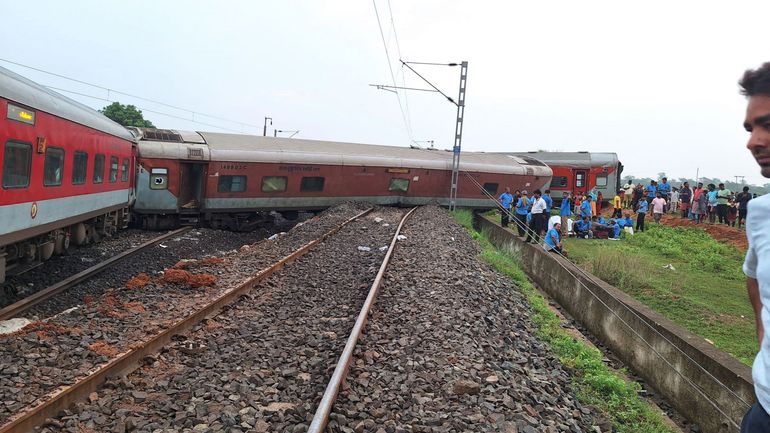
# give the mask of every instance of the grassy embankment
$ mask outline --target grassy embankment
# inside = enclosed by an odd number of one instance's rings
[[[471,223],[472,214],[468,211],[462,210],[453,213],[454,218],[465,227],[482,248],[481,258],[500,272],[511,278],[528,300],[532,308],[532,318],[538,329],[538,337],[549,344],[554,352],[564,364],[574,369],[576,375],[573,383],[579,400],[584,404],[595,407],[604,413],[613,423],[619,433],[658,433],[673,432],[651,405],[637,394],[640,387],[637,383],[628,381],[607,367],[602,361],[603,356],[599,350],[575,338],[563,329],[559,318],[549,307],[547,301],[535,289],[520,266],[516,257],[510,252],[498,250],[487,239],[485,235],[474,230]]]
[[[749,303],[745,287],[745,277],[741,270],[743,254],[732,246],[718,242],[701,229],[650,224],[647,231],[623,238],[621,241],[567,239],[565,246],[570,258],[588,271],[627,293],[681,326],[706,339],[750,366],[758,349],[755,333],[753,311]],[[675,270],[666,268],[669,263]]]

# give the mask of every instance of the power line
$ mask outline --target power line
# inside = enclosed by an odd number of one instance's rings
[[[384,34],[378,10],[376,4],[376,0],[372,0],[376,17],[384,48],[387,60],[392,81],[394,86],[397,86],[395,75],[393,71],[388,48],[386,40]],[[400,94],[396,92],[397,99],[402,116],[410,141],[414,140],[413,139],[413,135],[411,129],[410,124],[407,120],[407,118],[401,99]]]
[[[216,125],[198,121],[193,118],[190,119],[167,113],[157,111],[141,107],[136,107],[143,111],[191,122],[224,130],[239,133],[240,131]],[[107,102],[118,102],[113,100],[106,98],[91,95],[83,93],[65,89],[52,86],[44,85],[44,87],[57,91],[64,92]]]
[[[397,49],[399,59],[403,58],[400,47],[400,43],[398,38],[392,10],[391,5],[391,1],[389,0],[387,1],[390,17],[391,25]],[[404,100],[406,111],[406,115],[409,125],[409,129],[413,131],[413,126],[412,126],[410,109],[408,99],[408,93],[404,91]],[[401,74],[402,86],[406,88],[405,73],[402,65]]]
[[[250,127],[257,128],[262,128],[259,126],[247,123],[220,117],[173,105],[167,103],[120,91],[110,88],[52,72],[6,59],[0,57],[0,61],[43,73],[70,81],[107,91],[107,98],[109,98],[111,93],[115,93],[148,102],[164,106],[170,108],[191,113],[194,118],[197,115],[207,117],[213,119]],[[158,114],[168,115],[169,114],[154,112]],[[144,109],[145,111],[152,112],[152,110]],[[81,95],[83,96],[92,97],[89,95]],[[201,122],[197,122],[205,125],[207,124]],[[117,102],[111,100],[107,99],[111,102]],[[73,94],[78,92],[69,92]],[[228,129],[226,128],[218,127],[222,129]],[[172,114],[168,116],[174,117]]]

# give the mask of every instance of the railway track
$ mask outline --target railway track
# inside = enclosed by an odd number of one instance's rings
[[[139,344],[132,344],[128,350],[122,352],[104,364],[93,369],[89,374],[70,385],[61,387],[49,395],[42,403],[29,407],[7,419],[0,428],[0,433],[11,432],[24,432],[45,424],[76,402],[86,400],[107,378],[125,375],[134,370],[142,364],[142,360],[168,346],[175,336],[186,333],[202,321],[217,315],[221,310],[251,290],[257,285],[269,278],[272,274],[306,254],[318,244],[336,233],[344,227],[371,211],[369,209],[358,213],[320,236],[300,246],[273,263],[257,272],[250,278],[231,290],[226,290],[202,307],[167,326],[162,332]]]
[[[0,320],[7,320],[18,316],[28,310],[82,282],[102,272],[112,266],[118,263],[166,240],[183,234],[189,231],[191,227],[184,227],[154,238],[135,247],[118,254],[84,270],[12,304],[0,309]]]

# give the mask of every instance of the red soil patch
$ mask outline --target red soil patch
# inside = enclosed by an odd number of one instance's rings
[[[151,279],[146,273],[141,273],[127,281],[125,285],[128,289],[132,289],[139,288],[143,287],[150,283]]]
[[[86,306],[86,307],[90,307],[94,304],[95,300],[95,298],[94,297],[90,295],[86,295],[83,300],[83,301]]]
[[[194,288],[213,285],[217,279],[213,275],[207,274],[193,274],[187,271],[179,269],[168,269],[164,274],[161,280],[166,283],[177,284],[183,284]]]
[[[110,357],[114,357],[119,353],[118,350],[101,340],[96,342],[89,345],[89,349],[95,353],[99,355]]]
[[[165,271],[161,279],[164,283],[179,284],[187,284],[191,276],[190,272],[184,270],[171,268]]]
[[[210,286],[214,285],[216,279],[213,275],[207,274],[195,274],[190,276],[189,285],[192,287],[199,287]]]

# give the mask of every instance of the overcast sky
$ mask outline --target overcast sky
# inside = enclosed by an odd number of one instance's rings
[[[612,1],[560,2],[405,0],[348,1],[68,1],[3,2],[0,57],[103,86],[256,127],[195,115],[199,122],[261,135],[264,116],[272,117],[277,130],[302,130],[297,137],[405,146],[412,140],[435,140],[437,147],[451,148],[456,108],[436,93],[412,92],[401,94],[401,110],[396,95],[367,85],[393,84],[375,12],[376,3],[397,84],[425,88],[418,77],[398,64],[399,50],[405,60],[435,62],[469,62],[463,150],[497,151],[556,150],[617,151],[628,175],[647,176],[663,172],[675,177],[696,175],[725,178],[743,174],[750,183],[767,183],[744,145],[748,136],[741,127],[746,103],[735,84],[744,70],[770,60],[767,31],[768,2],[651,1],[636,3]],[[0,62],[4,66],[43,84],[127,103],[189,119],[190,113],[93,88]],[[421,73],[454,99],[458,93],[459,67],[414,66]],[[217,128],[145,111],[157,127],[221,131]],[[98,109],[108,102],[67,94]]]

